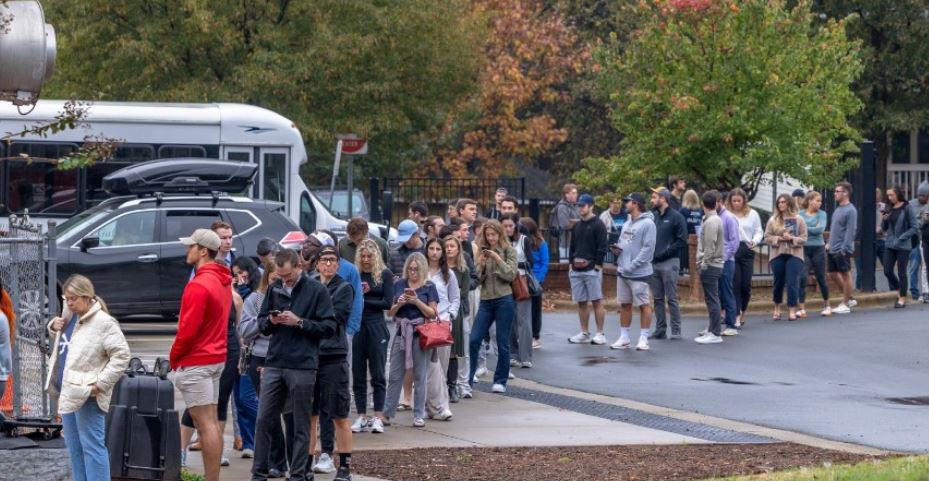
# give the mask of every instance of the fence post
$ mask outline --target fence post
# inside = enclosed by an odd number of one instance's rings
[[[384,223],[383,214],[380,208],[379,182],[377,177],[369,177],[369,197],[371,206],[370,211],[372,221],[379,221],[380,223]]]
[[[57,241],[57,227],[55,221],[49,221],[48,223],[45,248],[41,250],[46,253],[47,276],[47,305],[49,310],[44,318],[49,319],[58,315],[59,311],[57,289],[57,259],[56,255]],[[42,329],[43,335],[43,339],[39,340],[41,344],[40,349],[46,347],[50,342],[47,329]],[[50,409],[48,405],[49,397],[43,393],[42,398],[43,409],[42,414],[50,413]],[[41,355],[42,363],[41,369],[43,374],[47,373],[47,358]]]
[[[383,193],[383,223],[389,228],[392,222],[393,216],[392,217],[393,205],[393,193],[389,190],[385,190]]]
[[[700,302],[703,300],[702,287],[699,277],[699,271],[696,264],[697,252],[697,237],[694,233],[688,236],[689,263],[690,298],[690,302]]]
[[[876,225],[875,173],[875,150],[873,141],[864,141],[861,147],[862,156],[860,170],[861,185],[854,188],[861,192],[860,203],[861,213],[859,217],[861,224],[860,246],[861,272],[857,273],[861,282],[861,291],[872,293],[875,289],[875,259]]]
[[[540,200],[537,198],[533,198],[529,200],[529,216],[535,221],[537,225],[541,225],[540,222]]]

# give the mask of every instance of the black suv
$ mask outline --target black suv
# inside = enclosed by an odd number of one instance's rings
[[[254,257],[257,244],[264,237],[280,240],[291,232],[300,231],[299,227],[283,213],[284,204],[229,196],[190,195],[166,196],[155,198],[115,197],[70,219],[58,227],[57,254],[59,286],[70,275],[75,273],[87,276],[94,284],[97,293],[106,303],[115,317],[142,316],[177,317],[181,296],[193,270],[186,263],[186,249],[178,239],[189,235],[197,228],[207,228],[218,219],[233,225],[235,254]]]
[[[288,233],[301,231],[299,227],[283,213],[285,204],[225,194],[245,192],[257,172],[257,164],[209,159],[166,159],[135,164],[112,173],[103,179],[103,186],[113,197],[57,226],[57,254],[59,287],[70,274],[82,274],[91,279],[99,296],[106,302],[111,313],[120,318],[139,316],[177,318],[183,290],[192,273],[192,268],[186,264],[186,248],[178,240],[199,228],[209,228],[214,221],[221,220],[233,226],[233,246],[236,256],[254,256],[257,245],[262,238],[283,239]]]

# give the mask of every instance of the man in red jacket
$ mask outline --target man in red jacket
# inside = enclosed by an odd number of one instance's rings
[[[222,446],[222,436],[217,414],[219,382],[226,359],[227,324],[232,304],[231,278],[230,269],[214,261],[221,246],[221,240],[216,233],[208,229],[197,229],[191,236],[179,239],[187,248],[186,262],[197,270],[194,277],[186,286],[182,296],[177,335],[170,351],[170,364],[174,372],[172,380],[184,399],[195,426],[200,434],[205,475],[206,481],[218,481]]]

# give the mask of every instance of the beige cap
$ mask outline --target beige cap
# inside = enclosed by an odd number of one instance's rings
[[[179,239],[181,243],[188,246],[193,245],[198,245],[214,251],[218,251],[221,245],[221,241],[218,235],[210,229],[201,228],[194,231],[190,237],[183,237]]]

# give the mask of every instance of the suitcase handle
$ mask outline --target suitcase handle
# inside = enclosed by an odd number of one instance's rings
[[[136,357],[130,358],[129,364],[126,370],[126,374],[131,377],[133,377],[137,374],[146,374],[145,368],[140,358]]]
[[[124,461],[124,474],[128,469],[137,470],[141,470],[155,472],[164,472],[166,468],[160,468],[148,467],[132,465]],[[124,459],[128,460],[128,454],[124,454]]]

